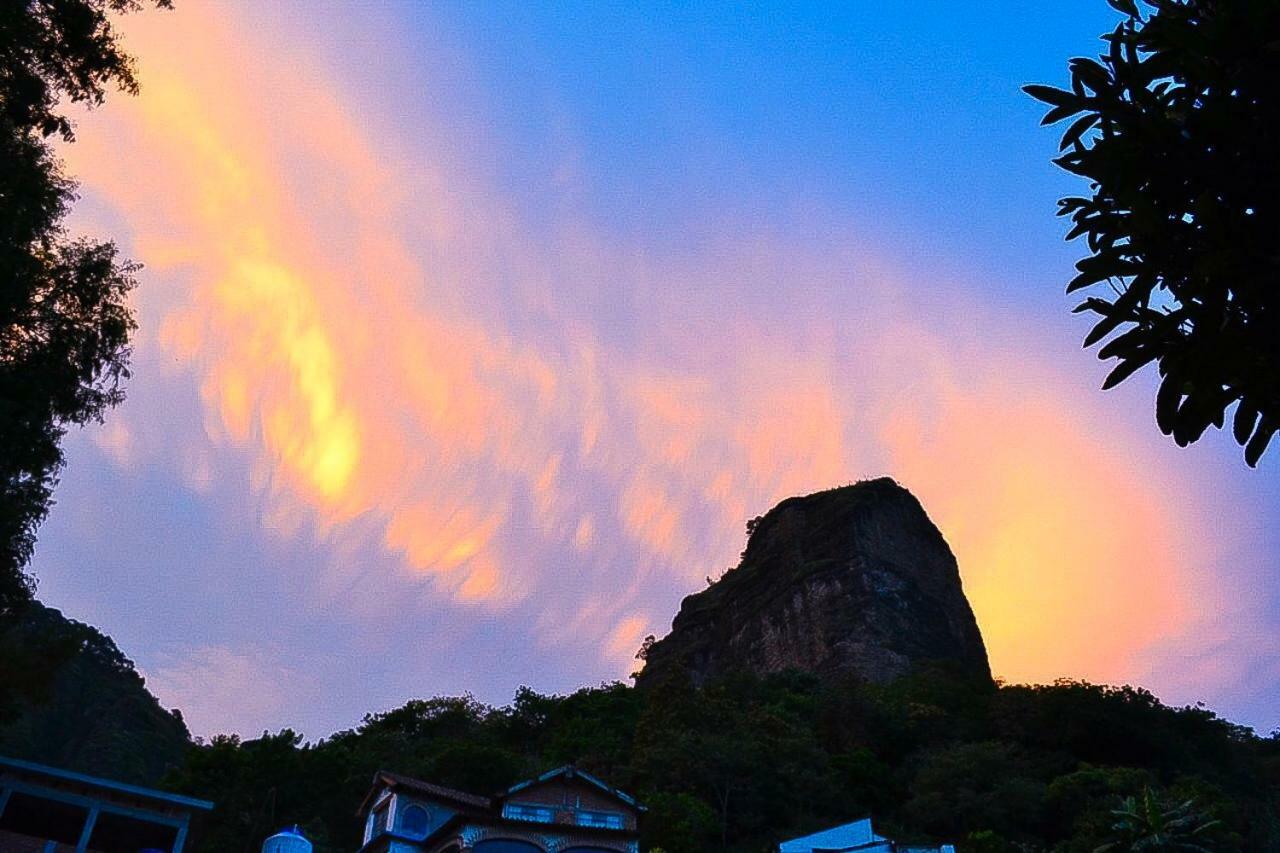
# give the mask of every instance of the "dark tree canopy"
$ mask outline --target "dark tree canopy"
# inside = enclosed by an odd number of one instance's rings
[[[670,853],[760,853],[789,838],[870,814],[885,835],[904,841],[957,841],[959,853],[1093,853],[1107,842],[1122,842],[1111,851],[1158,850],[1144,836],[1176,821],[1216,853],[1280,851],[1280,733],[1263,738],[1200,707],[1171,708],[1145,690],[1065,681],[1043,686],[993,685],[951,668],[925,666],[889,685],[822,679],[795,670],[763,676],[733,672],[694,688],[687,672],[672,671],[647,688],[608,684],[557,697],[522,688],[505,708],[486,705],[469,696],[415,699],[398,708],[368,715],[358,727],[309,743],[290,728],[249,740],[225,735],[192,744],[180,714],[164,710],[111,639],[35,603],[23,615],[16,633],[23,642],[42,647],[39,662],[60,672],[41,694],[22,701],[7,725],[0,722],[0,753],[189,794],[217,803],[195,839],[195,851],[254,851],[280,826],[298,823],[320,853],[356,850],[365,824],[355,813],[376,770],[385,769],[486,795],[554,767],[572,763],[634,795],[648,808],[641,822],[642,849],[662,848]]]
[[[59,443],[68,426],[96,419],[123,398],[119,383],[127,376],[128,340],[134,324],[127,302],[136,266],[120,259],[113,243],[70,238],[61,222],[75,198],[75,184],[63,174],[48,139],[73,140],[73,125],[60,108],[66,102],[97,106],[111,85],[132,93],[138,89],[129,55],[124,53],[110,15],[140,9],[138,0],[12,0],[0,4],[0,450],[0,614],[29,600],[33,584],[26,572],[38,526],[47,514],[64,456]]]
[[[8,661],[0,662],[0,676],[16,695],[0,695],[6,706],[0,708],[0,754],[142,785],[154,784],[165,772],[181,763],[189,746],[189,733],[179,712],[165,710],[148,691],[143,678],[111,638],[92,627],[64,617],[60,612],[33,601],[10,629],[21,649],[32,651],[25,659],[36,671],[13,671]]]
[[[1044,125],[1076,117],[1062,137],[1058,166],[1089,179],[1093,196],[1061,199],[1058,212],[1074,222],[1067,239],[1085,237],[1089,251],[1066,290],[1086,294],[1075,310],[1099,317],[1083,344],[1090,347],[1119,332],[1099,349],[1099,358],[1119,360],[1102,387],[1111,388],[1153,361],[1162,377],[1156,399],[1156,419],[1161,430],[1183,446],[1199,439],[1210,425],[1221,428],[1234,404],[1233,433],[1253,467],[1280,426],[1280,162],[1280,5],[1276,0],[1143,0],[1107,0],[1127,17],[1105,38],[1110,48],[1096,60],[1082,57],[1070,60],[1071,90],[1036,85],[1024,87],[1030,95],[1051,105]]]
[[[829,683],[795,671],[767,676],[732,675],[699,688],[676,678],[649,689],[612,684],[555,697],[523,689],[509,706],[494,709],[465,696],[415,700],[396,710],[367,717],[359,727],[307,745],[291,729],[249,740],[221,736],[194,748],[161,785],[217,803],[202,835],[202,850],[256,850],[266,835],[281,825],[299,823],[320,853],[354,850],[360,846],[364,823],[354,813],[379,767],[487,795],[559,764],[574,763],[637,797],[647,808],[641,822],[642,848],[679,853],[754,853],[776,849],[779,841],[871,814],[884,834],[907,842],[954,841],[962,853],[1090,853],[1124,835],[1115,828],[1128,797],[1149,797],[1161,810],[1139,815],[1138,832],[1155,821],[1173,821],[1167,805],[1193,802],[1192,812],[1218,828],[1208,848],[1218,853],[1280,849],[1276,794],[1280,775],[1280,740],[1259,738],[1198,708],[1169,709],[1145,691],[1068,682],[1038,687],[981,685],[929,671],[892,685]]]

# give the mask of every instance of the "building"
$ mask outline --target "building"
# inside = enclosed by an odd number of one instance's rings
[[[262,847],[261,853],[312,853],[313,846],[309,840],[305,838],[298,826],[294,825],[283,829],[266,839]]]
[[[210,802],[28,762],[0,757],[0,850],[4,853],[149,853],[183,853],[193,821],[214,808]]]
[[[952,845],[933,846],[904,844],[893,841],[877,834],[873,829],[870,817],[787,841],[782,842],[779,846],[779,853],[864,853],[956,853]]]
[[[359,813],[366,820],[362,853],[638,853],[638,820],[643,808],[633,798],[584,771],[568,765],[516,785],[492,797],[463,792],[386,771],[378,772]]]

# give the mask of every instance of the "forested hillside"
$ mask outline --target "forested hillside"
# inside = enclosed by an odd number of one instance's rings
[[[0,754],[47,763],[55,766],[141,784],[152,784],[184,758],[190,736],[179,712],[165,710],[146,689],[143,678],[111,639],[92,627],[64,617],[59,611],[32,601],[4,631],[5,648],[21,649],[22,668],[0,667],[6,678],[21,683],[15,691],[0,691],[5,700],[0,709]]]
[[[958,840],[963,851],[1090,851],[1110,838],[1121,798],[1151,789],[1164,804],[1193,800],[1195,809],[1223,822],[1211,840],[1212,850],[1275,850],[1279,844],[1280,742],[1232,725],[1199,708],[1169,709],[1145,691],[1066,682],[1051,686],[979,687],[934,671],[884,686],[823,682],[801,673],[721,679],[698,691],[678,680],[642,690],[615,683],[557,698],[522,689],[508,707],[493,709],[466,697],[417,700],[317,743],[305,744],[289,729],[248,742],[226,737],[192,749],[183,768],[167,777],[166,785],[219,803],[204,849],[251,852],[274,827],[297,821],[324,851],[353,851],[360,845],[356,809],[375,769],[381,767],[478,792],[491,792],[545,768],[573,761],[639,797],[648,807],[644,841],[673,853],[717,850],[762,851],[781,838],[870,813],[889,834],[904,839]]]
[[[1191,800],[1204,817],[1222,821],[1208,849],[1226,851],[1280,850],[1280,741],[1231,724],[1202,708],[1167,708],[1147,691],[1065,682],[1050,686],[998,686],[933,670],[883,685],[827,680],[800,673],[723,677],[695,690],[681,674],[641,689],[613,683],[559,697],[521,690],[507,707],[491,708],[467,697],[426,698],[368,718],[357,728],[308,744],[288,729],[245,742],[228,736],[192,745],[179,715],[162,709],[112,641],[95,630],[37,605],[22,624],[23,637],[65,660],[37,711],[28,703],[0,729],[0,753],[186,792],[218,803],[200,846],[205,851],[257,851],[264,836],[284,824],[299,822],[323,851],[353,851],[359,847],[358,805],[376,769],[385,768],[485,794],[553,766],[574,762],[640,797],[649,809],[643,829],[646,844],[674,853],[715,850],[762,851],[781,838],[868,814],[893,838],[959,841],[961,851],[1090,853],[1111,837],[1122,798],[1149,790],[1170,807]]]

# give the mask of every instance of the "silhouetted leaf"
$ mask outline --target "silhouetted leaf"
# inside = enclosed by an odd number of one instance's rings
[[[1084,133],[1099,121],[1099,116],[1095,113],[1088,113],[1072,123],[1064,134],[1058,150],[1064,150],[1079,141]]]
[[[1245,461],[1251,467],[1255,467],[1260,459],[1278,428],[1276,421],[1264,419],[1258,426],[1251,439],[1245,447]]]
[[[1259,415],[1258,409],[1246,398],[1240,401],[1236,409],[1233,421],[1233,435],[1238,444],[1245,445],[1253,431]]]
[[[1102,385],[1102,390],[1109,390],[1152,361],[1157,357],[1156,353],[1148,351],[1123,361],[1109,373]]]
[[[1044,85],[1034,84],[1029,84],[1022,87],[1025,93],[1038,100],[1058,107],[1078,104],[1082,99],[1075,93]]]
[[[1156,401],[1156,415],[1157,425],[1164,434],[1170,435],[1173,431],[1179,404],[1182,398],[1182,379],[1177,373],[1171,372],[1164,377],[1158,391]]]
[[[1187,446],[1200,438],[1214,419],[1214,410],[1211,403],[1202,399],[1197,393],[1186,397],[1183,405],[1179,408],[1178,415],[1174,422],[1172,435],[1179,446]]]
[[[1058,200],[1058,215],[1068,215],[1079,209],[1087,207],[1091,209],[1096,206],[1093,200],[1079,197],[1069,197]]]
[[[1143,326],[1136,326],[1110,341],[1098,351],[1098,358],[1104,360],[1116,357],[1129,357],[1139,349],[1149,343],[1151,336],[1150,330]],[[1115,312],[1111,317],[1124,317],[1119,312]]]
[[[1091,177],[1091,171],[1092,166],[1085,161],[1080,155],[1073,151],[1073,152],[1053,160],[1054,163],[1065,170],[1086,177]]]
[[[1070,117],[1085,109],[1085,105],[1081,104],[1075,104],[1056,107],[1048,112],[1041,120],[1041,126],[1051,125]]]
[[[1100,93],[1111,85],[1110,76],[1106,69],[1093,60],[1086,58],[1075,58],[1069,64],[1070,70],[1074,76],[1095,93]]]
[[[1084,340],[1083,347],[1088,348],[1107,336],[1126,320],[1124,317],[1117,314],[1113,314],[1099,321],[1088,334]]]
[[[1135,0],[1107,0],[1108,4],[1116,10],[1133,18],[1137,18],[1139,15]]]

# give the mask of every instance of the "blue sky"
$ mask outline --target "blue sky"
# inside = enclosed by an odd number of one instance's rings
[[[235,4],[135,15],[125,24],[144,90],[85,116],[66,160],[84,184],[76,227],[113,236],[147,265],[137,297],[140,326],[130,398],[105,425],[70,437],[68,468],[34,563],[44,600],[113,634],[165,704],[181,706],[197,734],[294,726],[317,737],[415,696],[466,692],[500,704],[521,684],[558,691],[626,676],[643,635],[664,632],[681,599],[734,561],[747,520],[788,495],[888,473],[917,493],[954,548],[998,675],[1015,681],[1075,677],[1146,684],[1173,703],[1199,701],[1269,731],[1279,693],[1275,460],[1249,472],[1221,434],[1181,451],[1154,429],[1149,375],[1103,395],[1104,366],[1078,347],[1086,327],[1061,291],[1080,249],[1064,244],[1054,200],[1080,188],[1048,163],[1057,141],[1020,85],[1063,80],[1068,56],[1093,50],[1115,14],[1102,3],[858,4],[858,8],[501,4]]]

